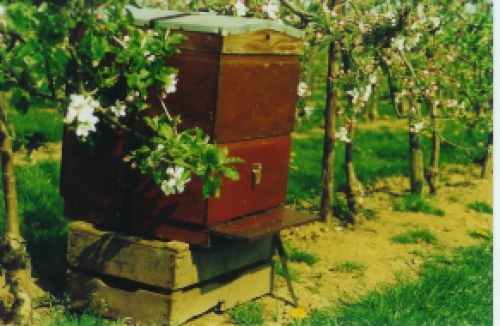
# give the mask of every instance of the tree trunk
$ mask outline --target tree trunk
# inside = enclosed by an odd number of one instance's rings
[[[4,93],[0,93],[0,150],[1,154],[3,191],[5,206],[5,224],[4,237],[2,243],[3,267],[6,272],[6,281],[9,288],[4,291],[0,289],[0,309],[1,317],[6,324],[25,325],[30,324],[32,310],[30,292],[30,275],[29,271],[30,261],[26,251],[25,243],[20,234],[19,221],[17,202],[17,192],[14,171],[14,166],[11,143],[11,139],[6,124],[5,113],[7,106],[7,101]]]
[[[409,132],[410,140],[410,186],[412,194],[422,194],[423,192],[424,173],[423,166],[423,155],[421,145],[421,138],[419,133],[413,132]]]
[[[364,196],[364,189],[362,184],[358,180],[356,176],[353,160],[353,151],[355,131],[355,120],[351,120],[349,123],[349,137],[351,141],[346,143],[345,148],[345,170],[347,181],[346,197],[348,206],[350,211],[350,223],[355,224],[361,224],[365,220],[364,215],[364,208],[363,204]]]
[[[415,132],[410,129],[409,133],[410,165],[410,185],[411,193],[416,194],[422,194],[423,192],[424,177],[423,160],[423,155],[421,143],[421,137],[420,132]],[[410,127],[414,125],[414,121],[411,117],[409,123]]]
[[[333,214],[332,209],[334,193],[334,173],[335,151],[335,132],[336,122],[337,100],[337,94],[334,86],[333,77],[336,76],[339,70],[338,56],[340,49],[339,44],[333,41],[329,44],[328,61],[327,88],[327,95],[325,113],[325,129],[322,168],[322,193],[320,209],[321,218],[327,225],[331,225],[333,221]]]
[[[493,163],[493,131],[490,131],[488,139],[487,150],[487,152],[484,158],[482,165],[481,178],[485,179],[489,179],[492,175]]]
[[[377,83],[373,84],[371,84],[372,88],[372,93],[367,103],[366,104],[366,114],[367,120],[372,121],[377,121],[379,116],[378,111],[378,106],[379,88]]]
[[[432,132],[432,149],[431,158],[429,164],[425,170],[425,177],[429,186],[431,194],[436,194],[438,193],[440,177],[439,176],[439,162],[440,148],[441,142],[439,128],[439,123],[437,117],[435,104],[433,103],[429,105],[431,105]]]

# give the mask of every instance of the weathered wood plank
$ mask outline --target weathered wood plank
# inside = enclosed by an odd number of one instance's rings
[[[207,52],[221,54],[261,54],[284,55],[293,55],[300,56],[303,52],[303,40],[278,32],[270,30],[262,30],[249,33],[224,36],[186,31],[181,31],[175,30],[171,33],[185,35],[188,39],[177,45],[181,51],[188,51]]]
[[[230,35],[224,37],[221,53],[244,54],[264,54],[287,55],[302,55],[304,41],[295,37],[271,30],[260,30],[253,32],[244,34]]]
[[[70,266],[90,271],[126,279],[166,289],[178,289],[205,281],[234,270],[271,258],[273,254],[272,241],[270,237],[251,243],[236,241],[222,241],[209,248],[190,246],[185,243],[174,241],[169,242],[143,239],[112,232],[107,232],[95,229],[91,224],[79,221],[71,223],[68,239],[67,259]]]
[[[102,313],[103,316],[114,319],[122,319],[129,316],[134,323],[178,325],[193,317],[203,313],[221,303],[227,308],[232,307],[238,303],[247,301],[271,292],[272,263],[269,261],[241,272],[242,274],[221,276],[209,282],[183,290],[171,291],[167,293],[158,293],[139,287],[132,287],[128,285],[120,286],[119,281],[112,285],[108,284],[101,279],[73,271],[68,272],[68,293],[72,301],[73,308],[81,310],[90,309]]]

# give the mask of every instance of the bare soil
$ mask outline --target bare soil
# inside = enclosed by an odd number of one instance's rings
[[[401,278],[412,280],[417,279],[424,260],[421,255],[414,255],[415,251],[431,254],[450,255],[454,249],[475,245],[484,240],[471,237],[470,233],[482,230],[493,231],[493,215],[479,212],[467,208],[467,204],[477,201],[487,203],[493,206],[493,181],[479,179],[480,168],[448,165],[443,173],[445,177],[439,193],[430,200],[433,206],[446,211],[445,216],[429,215],[417,212],[401,212],[393,210],[393,199],[409,192],[409,180],[403,177],[396,177],[379,180],[367,189],[368,194],[364,204],[377,212],[375,216],[362,224],[351,227],[336,226],[328,227],[320,222],[282,231],[281,236],[285,243],[320,257],[320,261],[312,266],[301,263],[290,262],[289,267],[297,273],[298,279],[293,284],[301,308],[308,312],[314,309],[331,308],[348,301],[355,300],[383,285],[394,284]],[[276,275],[274,293],[255,300],[266,304],[265,313],[268,325],[290,323],[291,298],[284,279]],[[438,242],[433,245],[424,243],[410,244],[398,244],[389,240],[393,236],[410,230],[428,229],[437,236]],[[211,312],[189,322],[189,326],[228,325],[233,323],[226,314],[218,314]],[[346,262],[352,262],[364,266],[364,271],[340,271],[338,265]]]

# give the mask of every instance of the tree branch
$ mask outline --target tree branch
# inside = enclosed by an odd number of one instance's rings
[[[280,1],[283,5],[285,7],[301,18],[302,20],[306,22],[310,22],[313,20],[314,16],[311,14],[298,7],[296,4],[289,0],[280,0]]]

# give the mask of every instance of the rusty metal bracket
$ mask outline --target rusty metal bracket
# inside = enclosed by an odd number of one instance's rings
[[[253,163],[252,166],[253,182],[253,186],[254,188],[256,184],[257,185],[261,183],[262,171],[262,164],[260,163]]]
[[[292,298],[294,306],[298,308],[298,300],[294,292],[293,287],[291,282],[291,278],[289,272],[287,262],[287,258],[282,241],[280,237],[279,233],[278,233],[273,236],[273,240],[274,246],[277,252],[280,259],[281,265],[283,270],[284,276],[286,280],[288,288]]]

